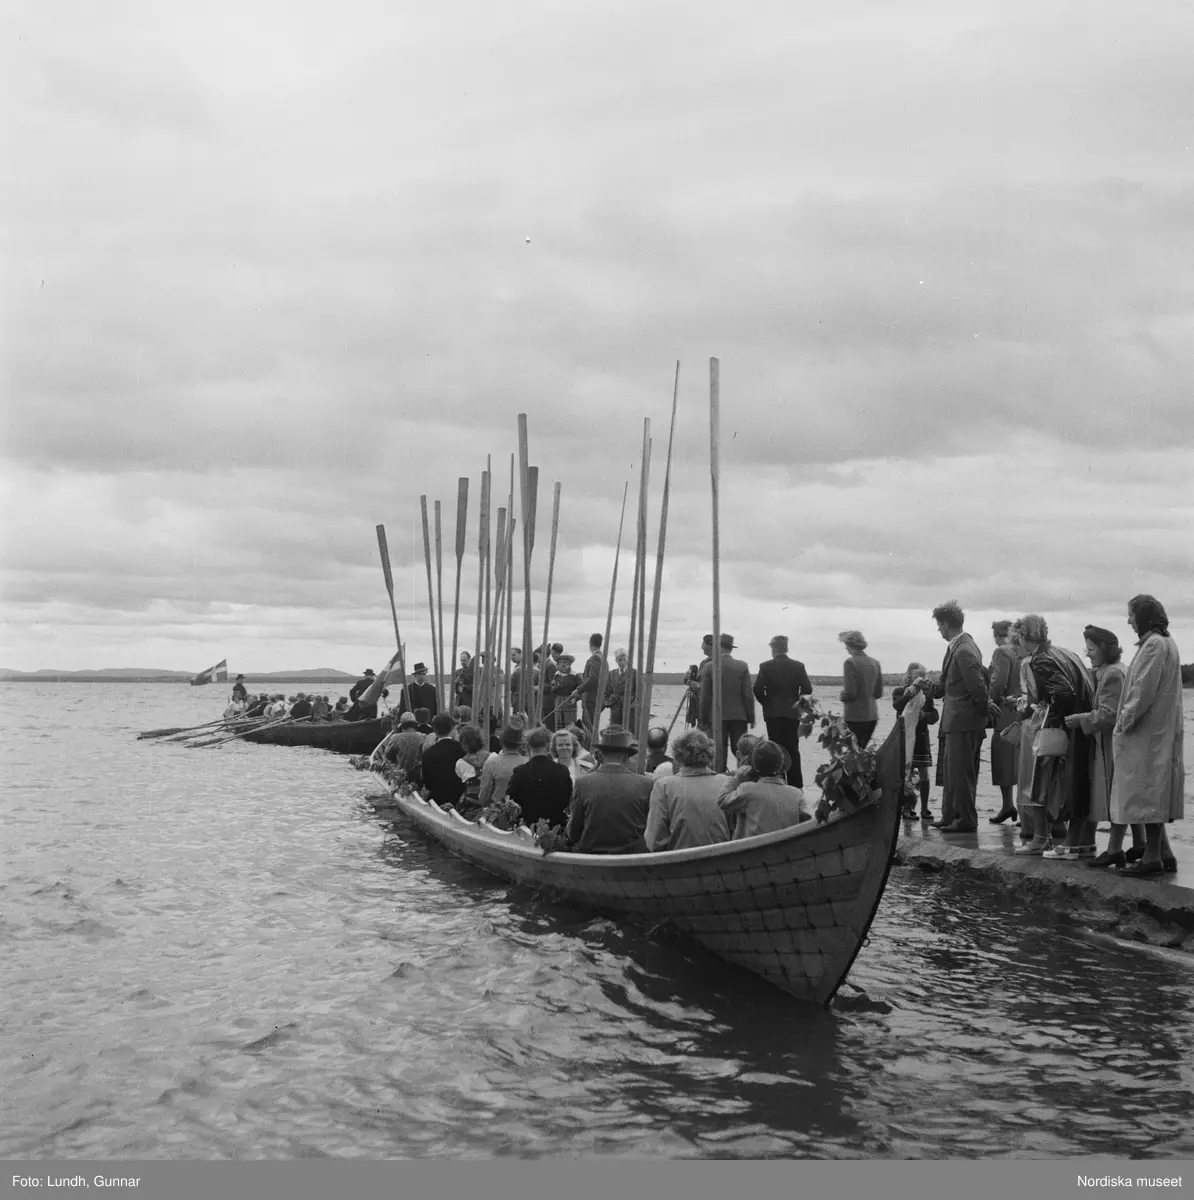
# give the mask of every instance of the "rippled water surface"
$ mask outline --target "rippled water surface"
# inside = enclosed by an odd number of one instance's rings
[[[1047,914],[1005,904],[995,892],[896,870],[852,979],[893,1011],[828,1013],[804,1007],[682,941],[649,942],[642,932],[532,897],[449,857],[408,828],[383,825],[365,798],[375,787],[336,755],[235,744],[205,751],[134,740],[137,729],[205,720],[224,702],[223,690],[156,685],[0,685],[4,740],[0,898],[0,1078],[0,1154],[8,1156],[235,1158],[543,1155],[917,1157],[1187,1153],[1194,1114],[1194,971],[1182,959],[1089,944]]]

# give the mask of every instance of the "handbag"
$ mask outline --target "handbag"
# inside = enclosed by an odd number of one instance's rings
[[[1017,721],[1003,728],[996,736],[1000,738],[1006,745],[1018,747],[1021,743],[1023,721]]]
[[[1063,757],[1069,752],[1070,737],[1064,729],[1056,728],[1047,728],[1042,725],[1035,737],[1033,744],[1034,755],[1038,758],[1051,757]],[[1043,720],[1047,722],[1048,718],[1047,709]]]

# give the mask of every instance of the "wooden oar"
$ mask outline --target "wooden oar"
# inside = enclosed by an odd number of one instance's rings
[[[543,644],[542,642],[540,665],[540,681],[537,711],[542,711],[547,684],[545,668],[548,660],[550,611],[553,585],[559,518],[559,511],[561,492],[561,485],[558,481],[554,483],[552,525],[549,555],[549,563],[545,602]]]
[[[311,720],[310,715],[293,719],[287,717],[253,729],[244,730],[223,739],[201,743],[202,746],[210,747],[222,745],[245,736],[249,733],[273,729],[288,725],[295,725]]]
[[[597,690],[594,699],[594,714],[592,728],[589,732],[589,744],[588,749],[592,749],[595,743],[603,709],[604,696],[608,675],[609,642],[612,630],[612,621],[615,602],[618,569],[628,487],[628,480],[624,485],[624,492],[612,575],[610,595],[602,652],[602,657],[597,680]]]
[[[680,364],[677,360],[674,383],[673,400],[661,504],[659,534],[653,590],[645,676],[643,683],[642,712],[649,712],[654,684],[655,660],[661,596],[662,578],[669,508],[670,477],[678,401],[678,385]],[[679,708],[672,722],[672,727],[679,715]],[[669,725],[668,735],[672,731]]]
[[[263,723],[267,717],[249,719],[248,721],[231,719],[217,723],[208,727],[194,729],[163,737],[162,741],[187,741],[197,737],[216,736],[225,732],[241,728],[251,728]]]
[[[406,680],[403,643],[400,634],[395,602],[391,565],[384,525],[378,524],[376,528],[385,584],[391,608],[396,639],[396,647],[399,653],[399,676],[401,689],[405,690]]]
[[[636,649],[636,634],[638,643],[642,644],[643,598],[645,591],[646,527],[650,456],[650,418],[644,420],[643,442],[640,463],[640,491],[636,527],[636,545],[634,582],[632,587],[630,632],[627,650],[627,669],[623,683],[623,723],[637,739],[639,721],[629,722],[633,710],[637,719],[638,686],[642,670],[641,655]],[[645,756],[639,759],[641,765]]]
[[[445,664],[443,618],[443,582],[441,502],[437,499],[434,504],[437,610],[437,635],[439,651],[439,666],[436,687],[438,710],[445,713],[448,709],[444,696],[444,682],[449,670]]]
[[[503,680],[505,685],[503,707],[503,724],[513,713],[514,700],[510,693],[510,673],[506,665],[509,659],[512,646],[513,622],[513,574],[514,540],[513,536],[515,525],[514,511],[515,467],[515,455],[511,453],[510,464],[510,484],[508,514],[507,591],[505,657],[502,661]]]
[[[487,455],[487,468],[482,477],[481,518],[481,553],[479,561],[479,572],[485,577],[483,590],[479,576],[478,619],[478,652],[474,682],[474,703],[480,707],[477,714],[478,725],[487,740],[489,735],[489,720],[487,702],[486,682],[490,665],[490,652],[488,644],[491,597],[491,572],[492,568],[490,535],[491,521],[491,457]],[[481,607],[482,591],[484,602],[483,625]]]
[[[435,603],[431,561],[431,547],[428,520],[427,495],[421,495],[420,502],[422,529],[424,546],[428,595],[430,637],[432,650],[433,668],[437,681],[440,673],[439,662],[439,653],[436,643],[436,624]]]
[[[448,687],[449,711],[455,706],[454,677],[457,669],[462,567],[465,547],[469,482],[469,477],[458,477],[457,519],[455,545],[456,564],[455,591],[451,661],[448,665]]]
[[[712,702],[712,731],[715,747],[714,771],[721,772],[726,767],[722,721],[722,697],[721,684],[722,676],[719,533],[720,418],[719,359],[710,358],[710,459],[712,510],[712,634],[713,638],[711,668]]]
[[[162,737],[197,731],[221,725],[228,719],[220,718],[215,720],[191,727],[172,727],[140,732],[137,736],[138,740]]]

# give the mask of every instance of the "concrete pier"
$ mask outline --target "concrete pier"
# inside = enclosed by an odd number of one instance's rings
[[[896,868],[941,872],[1001,889],[1030,903],[1044,903],[1090,929],[1120,938],[1194,953],[1194,864],[1183,852],[1187,847],[1177,844],[1178,873],[1139,879],[1121,876],[1117,869],[1090,869],[1083,861],[1073,862],[1012,854],[1020,843],[1018,825],[990,826],[984,813],[977,833],[945,835],[918,820],[904,822],[896,853]],[[1106,845],[1106,834],[1097,837],[1100,848]]]

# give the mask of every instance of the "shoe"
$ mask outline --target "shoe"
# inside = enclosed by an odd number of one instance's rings
[[[923,809],[920,813],[920,820],[923,822],[932,822],[932,815],[931,811],[927,809]]]
[[[1016,818],[1017,814],[1015,809],[1003,811],[996,815],[988,819],[989,823],[995,825],[999,825],[1009,819]]]
[[[939,829],[943,829],[954,823],[952,822],[947,822],[940,819],[931,823],[933,828]]]
[[[1092,868],[1100,868],[1121,867],[1125,866],[1125,856],[1122,850],[1114,853],[1104,851],[1097,856],[1087,861],[1086,866]]]
[[[1014,849],[1013,854],[1020,856],[1042,856],[1046,848],[1044,843],[1038,843],[1034,840]]]
[[[1097,846],[1094,844],[1076,846],[1077,855],[1081,858],[1090,858],[1094,857],[1097,851]]]
[[[1042,858],[1059,860],[1077,858],[1077,853],[1076,848],[1063,844],[1056,844],[1042,852]]]
[[[1177,872],[1177,861],[1175,856],[1169,856],[1162,859],[1162,863],[1165,873],[1173,874]]]
[[[1138,861],[1124,867],[1120,872],[1120,876],[1141,878],[1165,874],[1165,867],[1162,861],[1151,862]]]
[[[958,822],[955,822],[942,828],[941,832],[948,834],[968,834],[977,832],[977,826],[969,825],[963,825]]]
[[[1135,863],[1141,860],[1145,853],[1145,848],[1140,846],[1134,846],[1125,852],[1125,861],[1129,864]]]

